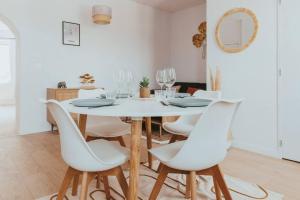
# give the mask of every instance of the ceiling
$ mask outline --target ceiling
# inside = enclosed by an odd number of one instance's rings
[[[188,8],[201,4],[205,3],[205,0],[133,0],[139,3],[145,4],[162,10],[170,12],[174,12]]]

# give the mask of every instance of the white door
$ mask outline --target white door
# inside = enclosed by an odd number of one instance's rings
[[[280,72],[279,70],[278,89],[279,89],[278,96],[279,104],[278,117],[279,121],[278,127],[279,133],[282,139],[282,152],[283,158],[298,161],[300,161],[300,25],[299,21],[300,17],[300,0],[281,0],[279,4],[279,64]]]

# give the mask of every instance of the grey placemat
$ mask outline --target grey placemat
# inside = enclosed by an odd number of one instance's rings
[[[209,105],[212,101],[212,100],[203,99],[191,98],[185,98],[181,99],[173,99],[168,101],[169,104],[174,106],[183,107],[204,107]]]
[[[100,99],[96,98],[98,99],[78,99],[71,102],[72,104],[73,105],[77,107],[100,107],[113,105],[115,102],[115,100],[109,99]]]

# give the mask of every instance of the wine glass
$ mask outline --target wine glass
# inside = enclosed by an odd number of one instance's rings
[[[156,76],[156,80],[158,85],[160,86],[161,90],[162,90],[164,85],[165,85],[167,81],[166,80],[166,71],[164,70],[158,70]]]
[[[117,87],[117,95],[118,95],[122,92],[122,88],[124,87],[125,76],[125,72],[122,70],[120,70],[116,73],[115,73],[113,78],[115,83],[116,83]]]
[[[132,97],[133,95],[133,90],[134,80],[133,73],[131,71],[127,71],[126,74],[126,81],[127,89],[128,97]]]
[[[176,80],[176,72],[174,68],[170,68],[166,69],[166,83],[165,83],[168,89],[169,89],[175,84]]]

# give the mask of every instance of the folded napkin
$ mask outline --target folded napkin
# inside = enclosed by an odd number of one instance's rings
[[[173,99],[168,101],[169,104],[174,106],[181,107],[204,107],[209,105],[212,101],[212,100],[203,99],[193,98],[186,98],[182,99]]]

